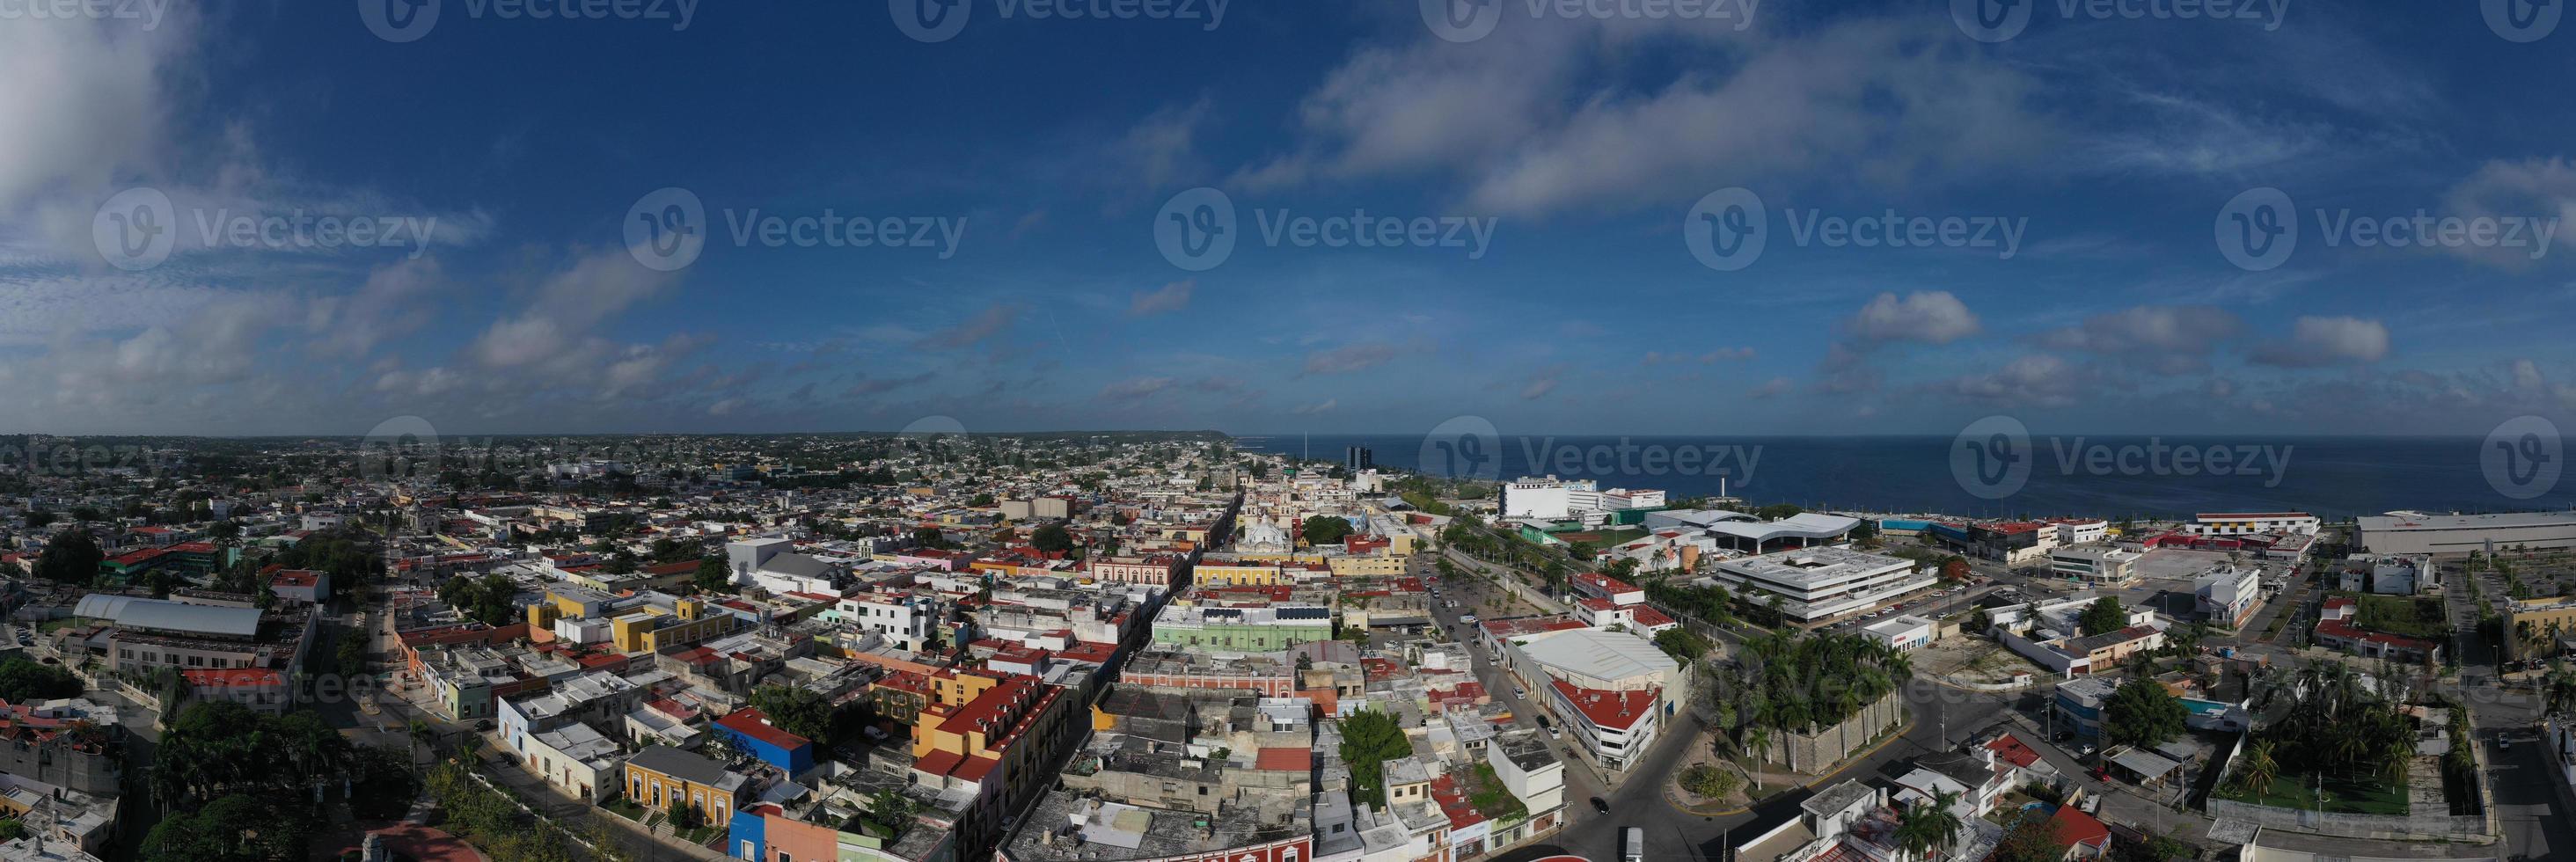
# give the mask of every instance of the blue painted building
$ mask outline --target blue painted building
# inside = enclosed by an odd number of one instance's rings
[[[782,810],[776,804],[760,803],[734,810],[729,826],[727,850],[735,858],[747,860],[763,860],[767,859],[766,840],[766,812]]]
[[[792,776],[802,773],[813,765],[815,747],[811,740],[773,726],[766,715],[756,708],[743,707],[714,722],[712,729],[737,750],[783,770]]]

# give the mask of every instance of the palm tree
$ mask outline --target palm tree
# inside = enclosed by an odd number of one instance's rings
[[[2576,708],[2576,675],[2572,675],[2565,670],[2552,668],[2546,676],[2543,685],[2545,711],[2552,714],[2564,714]]]
[[[1962,821],[1953,809],[1961,796],[1956,791],[1940,791],[1930,800],[1913,804],[1899,813],[1899,822],[1895,832],[1900,848],[1910,854],[1923,854],[1934,861],[1957,847]]]
[[[2259,793],[2268,792],[2279,773],[2279,766],[2273,757],[2272,744],[2269,740],[2258,740],[2249,744],[2239,758],[2237,780],[2243,786]]]
[[[1750,727],[1743,736],[1743,745],[1746,754],[1754,758],[1753,765],[1757,767],[1762,763],[1761,758],[1766,756],[1772,733],[1767,727],[1757,724]]]

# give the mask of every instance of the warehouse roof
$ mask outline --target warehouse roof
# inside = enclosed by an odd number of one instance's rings
[[[81,598],[74,611],[76,616],[113,620],[117,626],[238,637],[251,637],[257,633],[261,613],[258,609],[185,604],[178,602],[130,596],[92,594]]]

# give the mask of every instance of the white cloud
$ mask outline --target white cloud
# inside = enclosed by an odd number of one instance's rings
[[[1150,292],[1140,291],[1132,293],[1128,314],[1133,318],[1177,311],[1187,307],[1192,298],[1195,287],[1195,279],[1171,282],[1156,290]]]
[[[1937,389],[1961,400],[2000,405],[2060,406],[2073,403],[2085,387],[2080,370],[2056,356],[2036,354],[2019,357],[1994,372],[1962,376],[1943,382]]]
[[[2192,374],[2205,372],[2209,368],[2208,356],[2218,344],[2236,338],[2244,328],[2234,312],[2212,306],[2141,306],[2090,316],[2077,326],[2044,332],[2034,340],[2041,346],[2057,350],[2081,350],[2105,356],[2133,360],[2160,374]]]
[[[2310,316],[2297,319],[2289,338],[2260,344],[2248,358],[2255,363],[2291,368],[2309,368],[2376,362],[2386,357],[2390,349],[2390,335],[2383,322],[2358,318]]]
[[[1932,344],[1946,344],[1981,332],[1981,321],[1960,300],[1947,291],[1917,291],[1901,299],[1891,292],[1883,292],[1868,303],[1847,322],[1847,330],[1866,345],[1877,342],[1908,341]]]

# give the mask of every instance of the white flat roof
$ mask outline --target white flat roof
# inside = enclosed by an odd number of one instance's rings
[[[1678,671],[1679,665],[1667,654],[1644,639],[1632,634],[1586,629],[1570,629],[1526,644],[1519,649],[1535,662],[1571,673],[1606,680],[1619,680],[1660,673],[1669,674]]]
[[[1821,547],[1790,550],[1750,557],[1722,560],[1717,564],[1720,568],[1748,576],[1808,589],[1834,582],[1878,574],[1892,568],[1909,568],[1913,562],[1902,558],[1833,547]]]
[[[1757,541],[1794,537],[1816,539],[1829,538],[1850,532],[1860,524],[1859,519],[1847,517],[1812,513],[1802,513],[1776,522],[1754,522],[1726,520],[1706,525],[1709,531]]]
[[[2367,531],[2391,531],[2518,528],[2561,526],[2576,526],[2576,511],[2563,512],[2537,512],[2460,515],[2428,515],[2411,513],[2404,515],[2363,516],[2356,519],[2360,529]]]
[[[179,602],[130,596],[90,594],[78,601],[74,612],[76,616],[109,619],[119,626],[243,637],[251,637],[257,633],[261,613],[258,609],[184,604]]]

